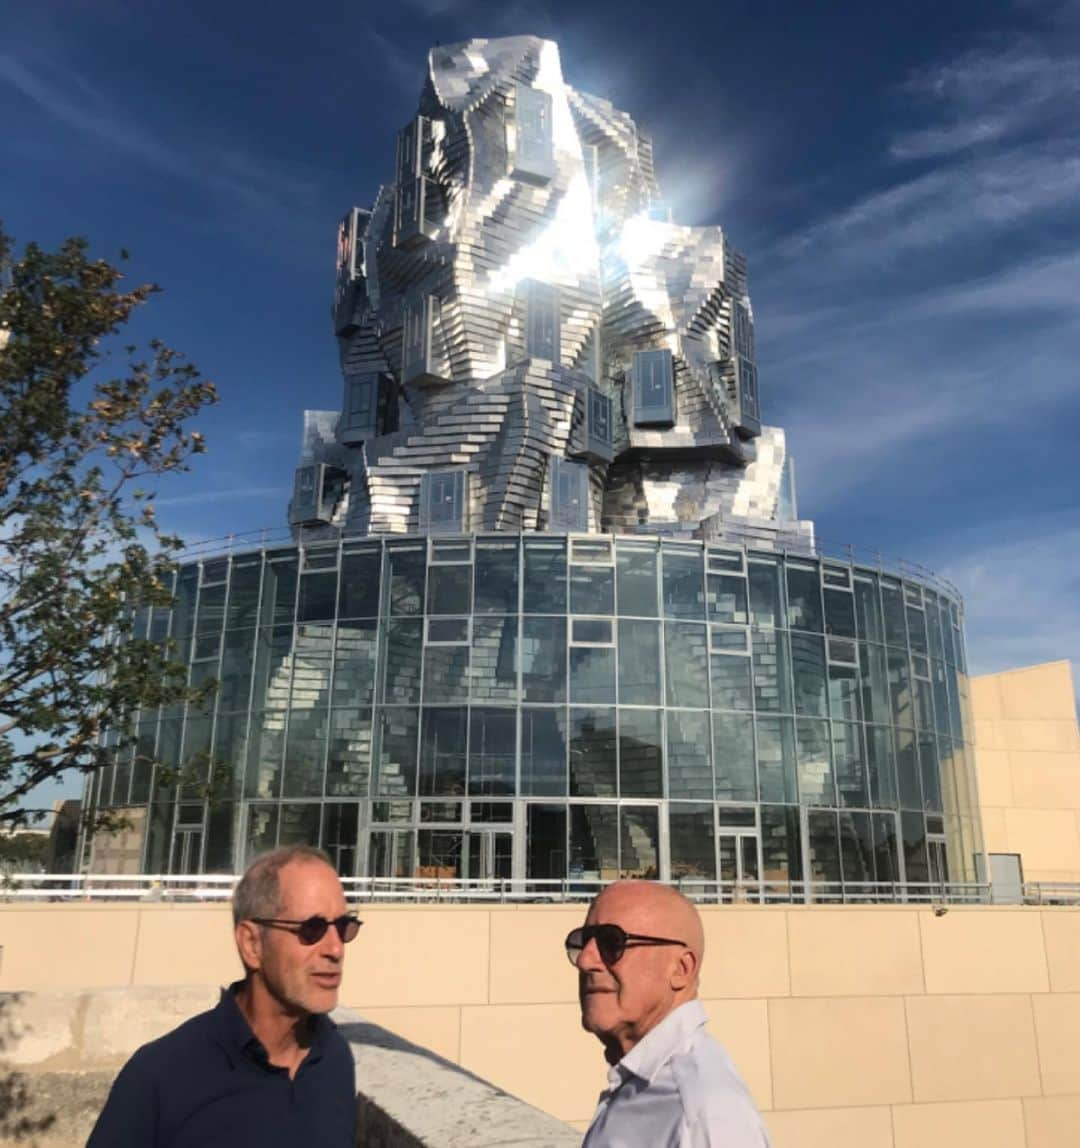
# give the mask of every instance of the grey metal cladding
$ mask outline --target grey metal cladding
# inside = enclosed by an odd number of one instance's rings
[[[341,416],[320,415],[306,433],[303,463],[329,466],[327,492],[317,504],[298,498],[289,519],[384,535],[441,529],[423,503],[427,474],[462,472],[460,523],[471,530],[544,530],[559,522],[589,531],[648,531],[713,537],[737,529],[797,529],[778,518],[785,452],[783,431],[760,423],[752,315],[743,257],[730,247],[720,227],[691,227],[672,222],[654,172],[652,142],[625,112],[564,82],[556,43],[525,35],[433,48],[415,117],[399,131],[393,182],[381,188],[371,209],[351,209],[339,229],[334,315],[344,381]],[[558,459],[586,467],[588,482],[574,478],[588,506],[552,512],[553,483],[568,492],[573,467],[560,471]]]

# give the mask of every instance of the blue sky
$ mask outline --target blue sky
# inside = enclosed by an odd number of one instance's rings
[[[341,388],[329,319],[336,221],[351,204],[367,205],[392,173],[395,134],[414,112],[430,45],[531,31],[558,40],[568,82],[611,99],[654,134],[660,182],[680,222],[721,224],[749,260],[764,419],[785,426],[797,464],[801,513],[816,520],[820,537],[902,555],[946,574],[966,594],[969,656],[976,673],[1080,654],[1080,450],[1080,2],[805,3],[800,0],[714,4],[483,2],[473,0],[313,3],[14,2],[0,1],[0,217],[17,239],[50,243],[81,233],[106,257],[130,249],[132,279],[157,281],[166,289],[138,319],[136,335],[157,335],[186,352],[221,388],[222,402],[201,424],[211,447],[193,473],[160,489],[159,518],[191,541],[282,524],[304,407],[335,408]]]

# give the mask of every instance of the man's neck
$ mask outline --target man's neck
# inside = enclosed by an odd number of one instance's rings
[[[249,975],[236,994],[237,1007],[266,1051],[271,1064],[288,1069],[291,1078],[308,1052],[310,1030],[310,1016],[287,1008],[269,992],[258,977]]]

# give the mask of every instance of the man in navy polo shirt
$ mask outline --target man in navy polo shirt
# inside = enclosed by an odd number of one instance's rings
[[[339,879],[326,854],[307,846],[291,846],[262,855],[250,865],[233,893],[234,934],[246,977],[222,992],[219,1004],[138,1050],[120,1071],[86,1148],[231,1148],[317,1145],[321,1148],[353,1148],[355,1111],[354,1063],[348,1046],[326,1013],[336,1006],[346,943],[356,937],[361,922],[348,911]]]

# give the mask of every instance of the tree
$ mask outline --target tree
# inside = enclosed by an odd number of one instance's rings
[[[137,709],[198,699],[206,691],[192,691],[170,645],[135,636],[135,607],[168,605],[179,539],[161,532],[154,515],[153,494],[140,484],[170,472],[187,470],[190,457],[204,451],[203,437],[185,424],[216,398],[216,391],[183,356],[155,339],[143,355],[133,346],[116,347],[118,333],[159,288],[150,284],[123,291],[121,270],[104,260],[90,258],[85,239],[69,239],[53,254],[30,242],[19,259],[0,225],[0,824],[15,825],[46,812],[27,808],[27,797],[36,786],[72,768],[91,773],[107,766],[113,753],[133,744]]]

